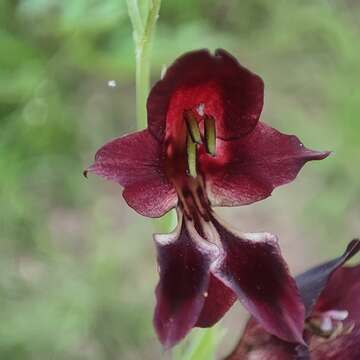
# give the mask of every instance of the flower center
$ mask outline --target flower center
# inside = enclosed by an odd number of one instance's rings
[[[182,117],[173,123],[167,128],[165,146],[165,163],[167,175],[169,179],[174,185],[178,194],[180,205],[183,209],[184,213],[187,218],[195,221],[195,226],[200,229],[200,219],[203,218],[207,221],[210,208],[206,194],[203,176],[199,170],[199,160],[198,151],[206,152],[209,156],[216,156],[216,140],[215,119],[205,113],[203,104],[199,104],[196,112],[192,110],[186,110],[182,113]]]

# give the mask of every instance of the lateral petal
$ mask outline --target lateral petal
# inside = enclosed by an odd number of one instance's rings
[[[139,213],[145,216],[152,217],[159,217],[177,205],[177,197],[175,189],[166,177],[163,162],[162,145],[146,130],[137,132],[126,135],[109,142],[99,149],[95,156],[95,162],[85,171],[85,175],[90,172],[109,180],[115,181],[124,187],[123,195],[128,204]]]
[[[240,139],[232,141],[223,141],[217,138],[216,151],[216,157],[210,156],[203,150],[199,163],[201,167],[201,172],[205,175],[208,195],[213,206],[235,206],[249,204],[263,199],[269,196],[276,187],[293,181],[305,163],[311,160],[320,160],[325,158],[331,153],[308,150],[296,136],[283,134],[260,121],[254,130],[246,136]]]

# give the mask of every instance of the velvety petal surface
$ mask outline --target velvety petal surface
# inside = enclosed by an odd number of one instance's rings
[[[232,206],[243,205],[255,202],[270,196],[275,187],[288,183],[295,179],[300,170],[307,161],[325,159],[330,152],[320,152],[306,149],[296,136],[283,134],[260,121],[254,130],[246,136],[236,141],[224,141],[217,139],[216,150],[216,157],[211,157],[203,151],[200,156],[201,173],[205,175],[208,195],[213,206]]]
[[[332,274],[336,271],[340,271],[339,274],[334,278],[340,283],[341,281],[340,276],[350,273],[352,277],[346,280],[346,284],[344,283],[341,288],[338,289],[328,290],[328,294],[332,292],[331,300],[335,303],[334,292],[338,291],[339,297],[342,297],[341,289],[351,292],[353,287],[355,289],[359,287],[360,283],[355,282],[351,283],[349,282],[354,279],[353,275],[357,273],[358,270],[349,271],[347,270],[339,269],[343,264],[360,250],[360,240],[352,240],[347,247],[342,256],[315,267],[296,277],[296,282],[300,292],[301,297],[306,309],[306,316],[310,315],[320,295],[329,281],[332,282]]]
[[[188,226],[183,222],[175,233],[167,235],[155,235],[155,239],[157,250],[160,275],[160,280],[156,290],[156,297],[157,301],[154,318],[154,325],[159,338],[165,349],[170,348],[179,341],[195,326],[203,307],[209,284],[209,269],[212,262],[217,254],[217,247],[206,242],[198,236],[194,229]]]
[[[308,351],[304,346],[286,342],[279,339],[265,331],[263,327],[256,322],[252,317],[246,325],[242,337],[231,354],[230,354],[223,360],[298,360],[302,359],[303,360],[308,359]]]
[[[208,288],[203,308],[195,326],[200,327],[210,327],[214,325],[221,319],[234,303],[238,299],[235,293],[221,281],[213,275],[211,274]]]
[[[236,59],[224,50],[218,49],[213,56],[208,50],[202,50],[190,52],[178,58],[167,70],[163,79],[157,82],[150,92],[147,104],[149,131],[160,140],[164,138],[166,126],[182,117],[184,110],[197,108],[201,103],[205,113],[216,119],[216,135],[224,139],[236,138],[245,134],[252,130],[258,121],[263,105],[263,82],[259,77],[240,65]]]
[[[334,338],[323,338],[306,330],[306,336],[309,347],[285,342],[266,332],[262,326],[253,318],[249,320],[240,340],[226,360],[249,360],[253,359],[264,360],[278,359],[283,360],[298,360],[302,359],[321,360],[325,359],[330,360],[354,360],[360,358],[360,321],[359,317],[360,279],[360,265],[352,267],[341,267],[344,262],[359,251],[359,244],[358,240],[353,240],[349,245],[342,256],[311,269],[296,278],[303,296],[312,294],[309,299],[316,299],[316,306],[311,305],[312,301],[308,300],[308,310],[313,308],[316,313],[332,310],[347,310],[349,313],[343,333]],[[354,324],[353,328],[348,325]]]
[[[303,346],[285,342],[269,334],[259,325],[252,319],[248,323],[241,339],[231,354],[226,357],[225,360],[358,360],[360,357],[360,326],[356,326],[350,333],[339,336],[334,339],[326,339],[316,336],[312,336],[310,340],[309,349]]]
[[[286,264],[281,256],[280,250],[275,236],[267,233],[251,234],[237,234],[226,229],[217,220],[213,221],[219,234],[224,250],[224,257],[217,262],[216,267],[211,269],[214,274],[236,293],[239,299],[248,310],[268,332],[288,341],[303,343],[302,336],[304,322],[304,307],[302,303],[294,280],[290,275]]]
[[[311,360],[356,360],[360,359],[360,324],[358,324],[349,334],[337,337],[337,338],[326,341],[318,338],[314,338],[310,345],[311,356]]]
[[[116,139],[103,146],[95,155],[95,162],[84,173],[90,172],[109,180],[115,181],[124,187],[123,196],[129,205],[140,214],[151,217],[159,217],[177,205],[177,196],[175,190],[165,176],[163,161],[163,150],[161,144],[146,130],[142,130]]]

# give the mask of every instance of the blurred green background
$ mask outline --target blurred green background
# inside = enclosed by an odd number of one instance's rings
[[[96,149],[109,139],[135,129],[134,57],[131,28],[124,0],[0,0],[0,343],[0,359],[70,359],[123,360],[165,358],[152,330],[153,293],[157,278],[152,236],[154,223],[130,210],[122,199],[120,187],[96,178],[84,179],[81,171],[91,163]],[[238,57],[240,62],[262,76],[266,85],[266,101],[262,119],[282,131],[297,134],[308,147],[321,150],[334,150],[333,156],[321,162],[308,164],[294,183],[276,190],[271,198],[249,207],[217,210],[229,221],[243,231],[269,231],[280,235],[280,243],[294,273],[341,252],[346,242],[359,233],[360,171],[359,167],[360,101],[360,2],[347,0],[243,0],[163,1],[153,51],[152,81],[159,79],[162,66],[170,63],[182,52],[193,49],[223,47]],[[237,304],[221,325],[227,330],[221,353],[238,338],[244,314]],[[108,87],[108,80],[116,80],[117,87]]]

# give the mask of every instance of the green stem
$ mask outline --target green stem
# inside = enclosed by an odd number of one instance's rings
[[[146,127],[147,112],[146,111],[146,101],[149,90],[149,84],[150,68],[148,60],[149,56],[149,50],[145,48],[138,48],[136,54],[136,102],[137,124],[137,128],[142,129]]]
[[[127,0],[128,11],[129,15],[132,25],[134,33],[134,38],[135,44],[136,46],[137,41],[139,35],[143,33],[143,22],[141,16],[140,10],[138,5],[137,0]]]
[[[161,2],[161,0],[151,0],[145,22],[142,20],[138,2],[137,0],[127,0],[128,10],[133,28],[133,33],[135,48],[136,70],[136,102],[137,124],[137,128],[141,129],[146,127],[147,114],[146,109],[146,102],[150,87],[150,61],[152,41],[157,19],[158,19]]]
[[[147,8],[146,21],[143,21],[140,10],[138,0],[127,0],[128,11],[133,29],[133,36],[135,49],[136,69],[136,103],[137,125],[137,129],[142,129],[146,127],[147,121],[146,102],[150,86],[150,65],[151,45],[156,24],[159,14],[161,0],[149,0],[150,4]],[[176,215],[175,211],[172,211],[155,222],[156,230],[160,232],[172,231],[176,223]]]

